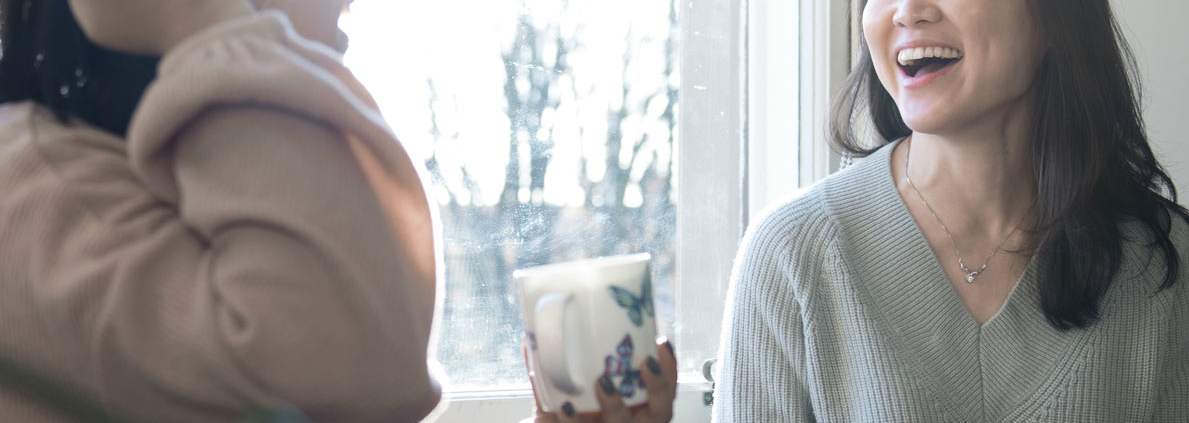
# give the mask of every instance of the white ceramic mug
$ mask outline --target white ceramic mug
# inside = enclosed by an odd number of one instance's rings
[[[599,411],[595,389],[597,379],[606,373],[628,407],[645,403],[647,396],[641,376],[647,370],[643,364],[647,357],[657,358],[655,313],[648,253],[552,264],[515,271],[513,275],[519,288],[527,347],[529,373],[544,412],[557,412],[568,401],[578,413]]]

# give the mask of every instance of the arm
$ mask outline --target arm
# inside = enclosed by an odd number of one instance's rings
[[[1185,358],[1189,351],[1183,351],[1179,357],[1180,362],[1179,366],[1171,371],[1165,390],[1159,394],[1156,404],[1156,409],[1151,421],[1158,422],[1168,422],[1182,420],[1189,415],[1189,401],[1185,400],[1189,397],[1189,359]]]
[[[1172,329],[1172,342],[1169,363],[1161,391],[1157,393],[1155,413],[1150,420],[1160,422],[1184,420],[1189,414],[1189,363],[1189,224],[1174,213],[1170,237],[1177,249],[1180,261],[1178,279],[1173,287],[1169,288],[1176,297],[1170,310],[1169,325]]]
[[[437,401],[437,390],[425,368],[430,318],[412,282],[418,281],[405,254],[386,230],[383,212],[345,142],[330,129],[286,113],[254,107],[227,107],[204,113],[176,138],[174,161],[180,198],[176,218],[163,222],[161,229],[121,256],[121,270],[114,275],[97,328],[97,348],[107,401],[152,421],[188,421],[213,410],[234,418],[258,409],[289,403],[297,406],[319,421],[413,421],[429,411]]]
[[[176,214],[163,216],[159,228],[120,256],[93,333],[99,376],[107,403],[149,421],[208,421],[241,419],[247,412],[288,403],[297,406],[317,421],[416,421],[432,409],[441,394],[427,371],[426,356],[434,302],[434,220],[411,161],[365,100],[353,91],[339,62],[327,51],[298,40],[282,17],[274,14],[229,23],[196,36],[164,57],[159,78],[143,99],[130,132],[128,149],[134,175],[153,197]]]
[[[716,391],[713,414],[715,422],[805,422],[814,420],[806,376],[801,305],[791,290],[795,283],[788,271],[789,251],[775,223],[769,218],[757,225],[745,239],[738,257],[728,296],[717,368]]]

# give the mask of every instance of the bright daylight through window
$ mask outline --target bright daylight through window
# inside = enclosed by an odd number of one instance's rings
[[[528,388],[521,350],[519,305],[511,275],[514,269],[550,262],[634,252],[652,253],[660,333],[672,333],[674,310],[678,72],[676,4],[666,1],[594,0],[439,0],[423,2],[380,0],[357,0],[341,24],[352,40],[345,62],[372,91],[396,134],[430,170],[443,221],[446,273],[437,356],[446,371],[445,389],[456,392]]]

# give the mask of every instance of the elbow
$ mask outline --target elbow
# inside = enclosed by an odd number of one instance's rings
[[[235,364],[249,391],[255,391],[253,402],[269,410],[278,405],[295,407],[313,421],[354,422],[416,422],[431,412],[440,400],[441,389],[430,373],[427,358],[428,337],[411,327],[391,328],[376,319],[351,318],[351,312],[325,313],[304,323],[273,321],[269,324],[240,326],[240,331],[227,337]]]
[[[416,381],[406,380],[396,381],[388,381],[382,385],[361,384],[354,386],[342,386],[343,390],[340,394],[334,396],[337,400],[329,403],[323,398],[310,398],[299,400],[296,406],[313,421],[318,422],[324,421],[372,423],[418,422],[433,411],[441,399],[441,390],[432,379],[427,376]]]
[[[258,409],[271,409],[276,406],[293,406],[315,421],[352,422],[415,422],[434,409],[440,397],[440,389],[431,376],[427,358],[431,317],[413,298],[412,289],[398,282],[385,282],[381,269],[362,273],[353,269],[368,268],[354,263],[339,264],[317,249],[294,248],[288,238],[277,233],[239,228],[235,239],[238,250],[222,250],[217,274],[212,278],[220,299],[217,305],[217,335],[224,360],[214,364],[224,375],[234,379],[239,394]],[[230,243],[232,234],[224,234],[224,242]]]
[[[441,388],[428,372],[424,360],[414,361],[391,360],[386,363],[367,364],[363,362],[328,364],[320,364],[321,370],[297,370],[289,374],[263,375],[276,389],[270,389],[276,400],[270,402],[282,404],[286,407],[295,407],[311,420],[317,422],[323,421],[368,423],[417,422],[430,413],[441,399]]]

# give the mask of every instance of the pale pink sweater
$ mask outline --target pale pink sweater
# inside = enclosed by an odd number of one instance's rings
[[[35,103],[0,105],[0,355],[66,384],[101,403],[108,410],[149,422],[199,422],[240,421],[253,411],[292,403],[318,422],[415,422],[435,407],[441,393],[426,367],[438,257],[433,213],[414,164],[382,120],[369,97],[331,49],[298,37],[283,15],[273,12],[222,23],[187,40],[164,56],[158,76],[138,108],[126,140],[78,122],[64,125]],[[52,410],[0,386],[0,422],[64,421]]]

